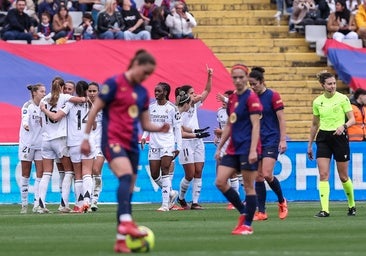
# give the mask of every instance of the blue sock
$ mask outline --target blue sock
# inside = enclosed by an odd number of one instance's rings
[[[122,214],[131,214],[131,204],[130,200],[131,196],[130,194],[130,190],[132,175],[128,174],[119,177],[119,185],[117,191],[118,210],[117,211],[117,220],[119,224],[119,216]]]
[[[278,198],[278,202],[280,203],[284,202],[284,198],[283,196],[281,187],[279,182],[277,178],[275,176],[272,182],[268,182],[268,184],[272,190],[277,196]]]
[[[257,196],[257,201],[258,211],[264,213],[265,213],[265,207],[266,195],[266,191],[265,182],[263,181],[259,182],[256,182],[255,184],[255,188]]]
[[[239,211],[240,214],[244,214],[245,212],[245,207],[240,198],[238,194],[234,189],[230,187],[231,188],[227,191],[223,193],[223,194],[229,202],[233,204],[235,208]]]
[[[256,195],[247,195],[245,200],[246,204],[246,212],[245,225],[251,226],[256,208],[256,201],[257,203]]]

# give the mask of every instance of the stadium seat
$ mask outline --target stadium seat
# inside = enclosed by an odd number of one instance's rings
[[[327,39],[325,37],[324,39],[320,39],[316,41],[316,54],[321,57],[326,57],[324,52],[323,49],[324,46]]]
[[[47,41],[43,40],[32,40],[31,44],[34,45],[47,45],[54,44],[54,42]]]
[[[71,16],[73,24],[73,28],[75,29],[76,28],[82,23],[82,19],[83,13],[80,11],[70,11],[69,14]]]
[[[341,42],[343,43],[356,48],[362,48],[362,46],[363,48],[362,39],[345,39]]]
[[[27,41],[25,40],[7,40],[6,42],[10,43],[19,44],[27,44]]]
[[[309,43],[309,47],[312,48],[316,48],[316,42],[319,40],[326,39],[327,37],[327,30],[325,25],[306,25],[305,28],[305,41]]]

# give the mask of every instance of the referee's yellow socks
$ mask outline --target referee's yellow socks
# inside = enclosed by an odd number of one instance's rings
[[[327,181],[320,181],[319,184],[319,194],[321,206],[322,207],[322,211],[329,213],[329,199],[330,189],[329,182]]]
[[[354,193],[353,184],[350,178],[348,178],[348,180],[346,182],[342,183],[343,188],[345,193],[347,197],[349,208],[353,207],[355,206]]]

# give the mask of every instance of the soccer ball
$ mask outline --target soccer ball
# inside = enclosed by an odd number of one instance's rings
[[[133,252],[147,252],[151,251],[154,247],[155,243],[155,238],[154,234],[152,230],[145,226],[138,226],[139,230],[147,232],[147,236],[140,238],[134,238],[129,235],[126,236],[126,244],[129,249]]]

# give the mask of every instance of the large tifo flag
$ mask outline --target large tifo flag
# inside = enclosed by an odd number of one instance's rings
[[[366,89],[366,48],[355,48],[351,46],[345,44],[332,39],[328,39],[325,44],[323,49],[326,55],[329,59],[337,73],[339,77],[343,82],[347,84],[354,90],[358,88],[362,88]]]
[[[217,93],[221,93],[229,89],[234,89],[229,74],[223,65],[203,42],[199,40],[114,41],[102,40],[88,40],[62,45],[24,45],[8,43],[0,40],[0,84],[1,88],[0,99],[0,142],[18,142],[18,137],[21,114],[20,108],[30,97],[30,93],[25,87],[30,84],[40,83],[44,84],[49,92],[52,79],[56,76],[60,76],[66,80],[78,81],[83,80],[88,82],[95,81],[101,84],[108,77],[126,70],[131,59],[137,50],[144,49],[153,54],[157,61],[156,72],[143,83],[148,89],[151,98],[154,99],[154,88],[157,83],[163,81],[169,83],[172,88],[170,100],[175,101],[174,92],[176,87],[187,84],[192,85],[196,93],[200,93],[204,90],[207,79],[207,66],[214,69],[212,92],[204,103],[199,113],[199,122],[202,127],[210,126],[212,130],[217,126],[216,111],[220,106],[215,97]]]

